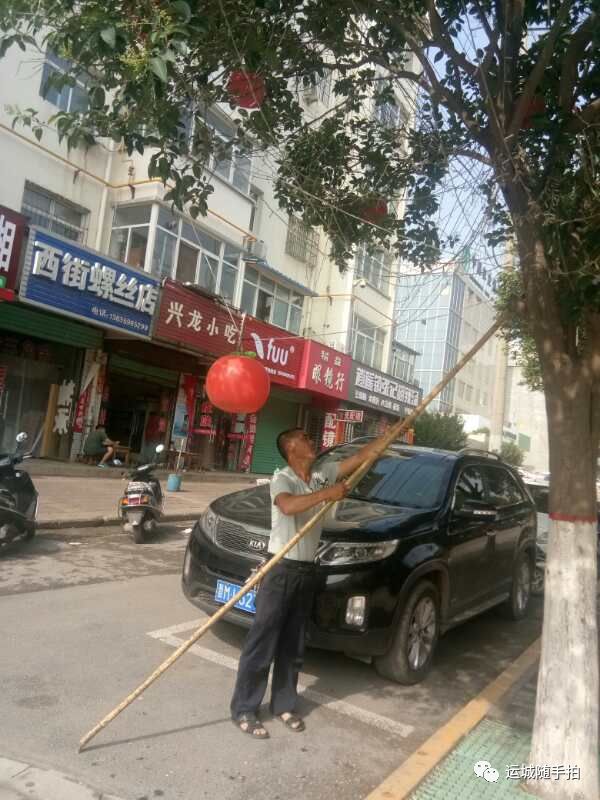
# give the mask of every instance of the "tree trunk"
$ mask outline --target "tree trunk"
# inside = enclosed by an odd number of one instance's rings
[[[543,630],[530,766],[564,769],[578,768],[580,777],[562,773],[558,779],[527,779],[526,788],[537,797],[555,800],[597,800],[600,795],[598,752],[599,679],[597,609],[597,516],[596,483],[599,421],[594,363],[600,359],[600,337],[587,336],[588,352],[582,352],[580,332],[570,320],[562,319],[558,285],[552,279],[554,271],[545,251],[542,234],[544,222],[536,206],[519,187],[518,181],[506,188],[505,196],[513,217],[525,294],[528,327],[534,337],[542,369],[547,412],[551,479],[550,486],[550,527],[546,563]]]
[[[561,379],[557,359],[549,365],[546,353],[544,374],[548,417],[551,481],[550,511],[551,517],[546,566],[543,632],[530,765],[580,769],[580,778],[569,780],[564,772],[558,780],[528,780],[527,789],[539,797],[566,800],[596,800],[599,796],[598,745],[597,527],[596,514],[595,462],[597,450],[592,433],[592,388],[581,370],[574,374],[572,361],[559,358],[565,368]]]

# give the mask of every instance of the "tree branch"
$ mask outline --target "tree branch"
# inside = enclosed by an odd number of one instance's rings
[[[489,50],[490,54],[495,50],[499,63],[501,60],[501,53],[498,47],[498,43],[500,35],[500,29],[498,25],[494,31],[492,28],[485,12],[481,5],[479,0],[474,0],[474,5],[476,10],[476,14],[483,27],[490,44]]]
[[[565,130],[569,133],[577,133],[582,132],[587,128],[600,122],[600,97],[587,104],[582,110],[574,112],[573,119],[565,125]]]
[[[563,111],[568,112],[572,109],[574,100],[575,88],[578,75],[578,63],[585,48],[591,40],[598,25],[597,14],[592,13],[574,33],[562,60],[559,88],[559,104]]]
[[[445,54],[456,66],[461,68],[466,74],[473,78],[476,76],[478,67],[474,64],[462,53],[456,50],[446,27],[435,6],[434,0],[426,0],[426,4],[431,31],[433,35],[433,43],[439,47]]]
[[[572,8],[572,0],[562,0],[554,22],[548,34],[541,53],[526,82],[522,93],[518,101],[508,129],[508,136],[514,136],[520,128],[534,94],[541,81],[546,68],[550,62],[555,48],[556,41],[566,20]]]
[[[496,6],[499,25],[502,31],[502,49],[505,57],[502,59],[503,69],[502,97],[505,110],[512,107],[515,78],[517,72],[519,55],[524,31],[523,21],[525,0],[496,0]]]
[[[454,149],[451,154],[452,156],[469,158],[478,161],[486,166],[493,167],[493,164],[490,158],[484,154],[479,152],[466,149],[458,148],[460,149]]]
[[[439,80],[432,65],[424,54],[419,42],[410,33],[404,32],[405,38],[408,45],[417,57],[421,64],[429,82],[427,89],[432,96],[444,105],[461,120],[468,129],[473,137],[484,147],[484,142],[480,126],[468,113],[463,98],[448,90]]]

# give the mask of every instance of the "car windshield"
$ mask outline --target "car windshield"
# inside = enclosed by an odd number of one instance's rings
[[[433,508],[441,505],[450,477],[452,465],[447,459],[434,456],[425,452],[395,449],[389,449],[352,491],[349,497],[372,502],[397,506],[417,508]],[[338,462],[356,453],[362,445],[345,445],[322,457],[319,463]]]

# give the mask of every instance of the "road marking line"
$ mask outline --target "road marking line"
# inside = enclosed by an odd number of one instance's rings
[[[440,728],[369,795],[365,800],[405,800],[428,775],[431,771],[457,744],[466,735],[485,717],[487,713],[526,672],[539,659],[541,638],[531,645],[494,680],[489,684],[472,700],[461,709],[444,725]]]
[[[313,689],[305,683],[299,683],[299,692],[309,701],[361,722],[375,728],[402,738],[406,738],[414,732],[414,727],[364,709],[342,700],[336,699]],[[175,648],[179,647],[184,641],[173,634],[199,627],[203,620],[199,619],[151,632],[147,635]],[[203,659],[236,672],[238,668],[238,659],[217,652],[196,644],[190,648],[189,652]],[[304,678],[309,678],[317,683],[318,677],[304,674]]]

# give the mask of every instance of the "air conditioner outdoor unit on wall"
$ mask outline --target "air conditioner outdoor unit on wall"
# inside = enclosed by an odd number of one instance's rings
[[[264,259],[266,255],[266,246],[264,240],[259,240],[247,238],[244,243],[246,253],[255,257],[258,259]]]

